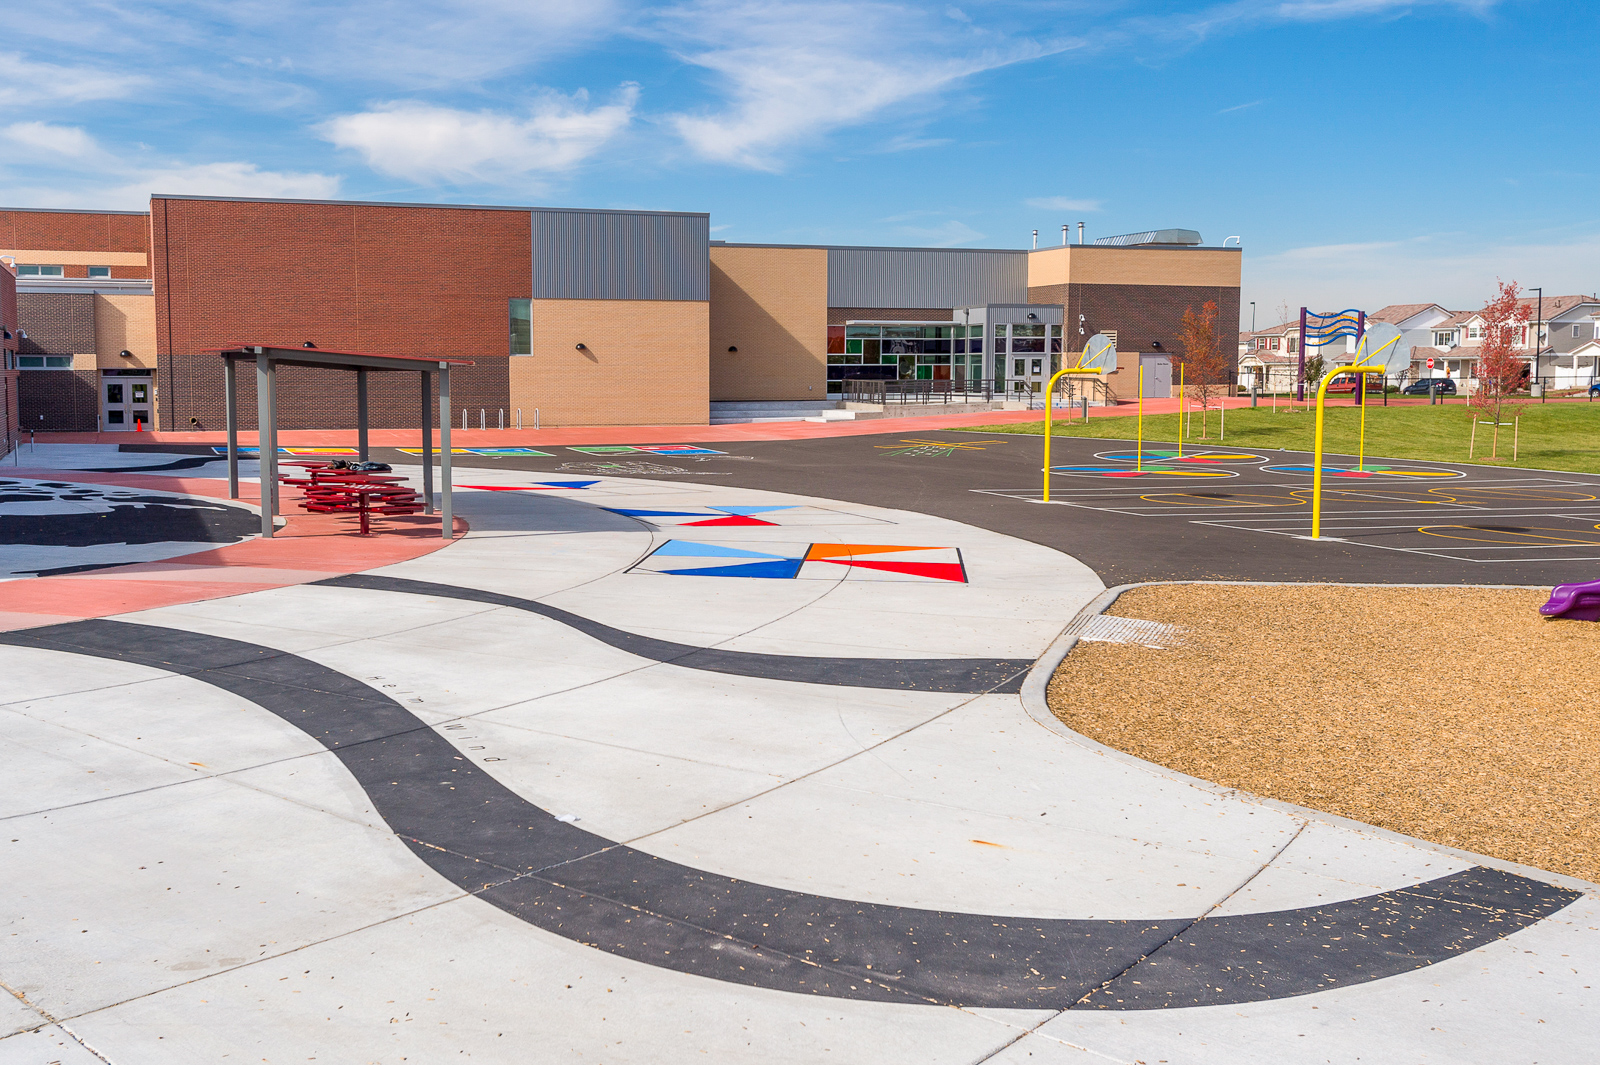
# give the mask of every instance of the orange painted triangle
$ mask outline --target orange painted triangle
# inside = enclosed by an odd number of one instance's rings
[[[681,523],[688,526],[776,526],[777,523],[762,520],[746,516],[737,515],[699,521]]]
[[[960,583],[966,583],[962,565],[958,563],[928,563],[873,561],[847,561],[836,563],[850,567],[901,573]]]
[[[824,560],[844,556],[905,551],[936,550],[940,549],[921,546],[914,546],[843,544],[812,544],[806,556],[807,560]]]

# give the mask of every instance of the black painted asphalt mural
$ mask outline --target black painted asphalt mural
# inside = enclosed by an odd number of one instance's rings
[[[543,930],[618,956],[731,983],[829,997],[926,1005],[1134,1010],[1250,1002],[1308,994],[1397,975],[1461,954],[1535,923],[1579,898],[1579,893],[1481,867],[1405,888],[1325,906],[1209,919],[1073,920],[994,916],[864,903],[769,887],[674,863],[577,828],[510,791],[396,701],[351,677],[293,654],[220,637],[112,620],[88,620],[0,634],[0,643],[134,663],[188,676],[249,700],[303,731],[339,758],[393,831],[421,860],[458,887]]]
[[[259,519],[249,510],[213,500],[141,490],[53,480],[0,478],[0,548],[5,548],[0,577],[45,576],[175,556],[239,541],[259,531]]]

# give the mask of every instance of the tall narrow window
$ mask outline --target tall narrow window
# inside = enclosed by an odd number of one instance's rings
[[[511,355],[531,355],[531,299],[518,299],[514,298],[509,300],[509,334]]]

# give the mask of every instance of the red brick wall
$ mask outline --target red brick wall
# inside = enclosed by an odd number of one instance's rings
[[[19,371],[17,385],[20,430],[29,431],[93,432],[99,428],[99,372],[91,370],[30,370]]]
[[[508,299],[528,297],[532,289],[530,217],[526,212],[445,208],[159,199],[152,201],[153,258],[163,428],[219,428],[223,425],[222,361],[204,350],[246,342],[298,347],[307,339],[326,349],[473,359],[477,365],[452,371],[453,405],[490,411],[508,407]],[[287,367],[279,375],[281,428],[345,428],[355,425],[353,374]],[[370,377],[371,425],[406,428],[417,423],[420,398],[416,376],[375,374]],[[240,400],[241,426],[254,428],[253,376],[244,372]]]
[[[150,218],[148,214],[117,214],[101,212],[12,211],[0,210],[0,247],[24,249],[149,252]],[[120,275],[114,269],[113,276],[148,276],[141,274]]]
[[[1088,338],[1101,331],[1116,330],[1119,352],[1154,352],[1153,341],[1161,341],[1163,352],[1181,352],[1180,328],[1184,311],[1191,307],[1198,313],[1206,301],[1218,303],[1218,331],[1223,352],[1234,356],[1236,362],[1235,324],[1239,319],[1239,287],[1229,286],[1200,286],[1077,283],[1029,288],[1029,303],[1064,304],[1068,349],[1081,351]],[[1079,315],[1084,315],[1083,333],[1079,335]]]
[[[0,458],[9,453],[19,441],[18,382],[20,371],[0,369]]]
[[[7,267],[0,265],[0,326],[4,326],[4,331],[11,334],[9,340],[0,333],[0,353],[15,351],[19,342],[16,336],[18,328],[18,307],[15,274]],[[5,367],[5,359],[0,355],[0,370]]]

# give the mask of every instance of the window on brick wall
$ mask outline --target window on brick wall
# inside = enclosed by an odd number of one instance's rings
[[[64,267],[56,265],[18,264],[16,268],[18,277],[60,278],[64,276]]]
[[[71,356],[34,356],[24,355],[18,357],[18,368],[23,369],[54,369],[71,370],[73,361]]]
[[[509,351],[511,355],[531,355],[531,299],[510,299],[509,304],[509,326],[510,346]]]
[[[87,275],[90,279],[101,278],[110,278],[112,269],[108,266],[91,266],[87,267]]]

